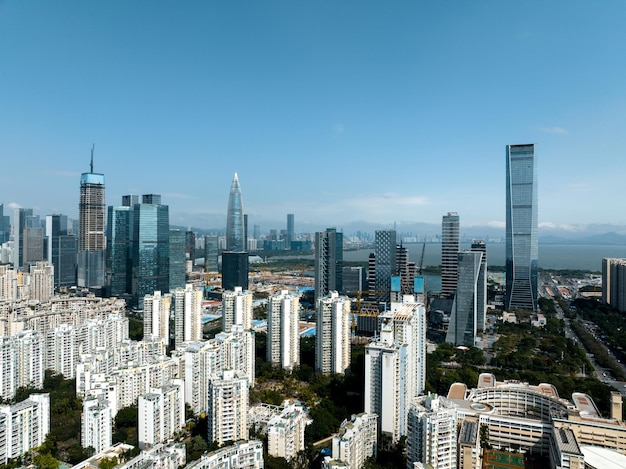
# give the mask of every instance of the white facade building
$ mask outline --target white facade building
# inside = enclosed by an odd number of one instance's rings
[[[9,399],[14,397],[17,387],[31,387],[37,389],[43,388],[44,370],[44,353],[45,341],[42,335],[33,331],[22,331],[11,337],[0,336],[0,398]]]
[[[193,341],[202,340],[202,290],[188,283],[184,288],[175,289],[172,293],[174,301],[175,344],[178,348],[184,341]]]
[[[203,456],[198,460],[193,462],[187,466],[187,469],[264,469],[263,449],[263,445],[261,441],[255,440],[250,441],[241,442],[225,447],[219,449]]]
[[[281,412],[270,419],[267,426],[268,448],[268,454],[277,457],[281,457],[290,460],[294,458],[298,452],[305,449],[304,436],[306,426],[312,422],[305,407],[297,402],[283,407]]]
[[[151,389],[149,393],[140,396],[138,402],[138,433],[139,445],[142,449],[153,446],[159,443],[163,443],[170,439],[185,426],[184,380],[172,380],[172,384],[163,387]]]
[[[357,415],[352,415],[351,420],[344,420],[336,436],[333,437],[332,444],[332,460],[329,456],[324,459],[323,466],[326,469],[337,467],[361,468],[367,459],[376,456],[377,440],[377,416],[373,414],[362,413]]]
[[[246,378],[240,377],[234,370],[228,370],[219,375],[213,375],[209,384],[209,395],[207,416],[208,432],[208,440],[221,445],[228,441],[248,440],[248,434],[247,418],[249,398],[248,382]]]
[[[344,296],[339,296],[338,292],[332,290],[328,295],[317,300],[316,341],[316,356],[315,365],[316,371],[326,374],[343,374],[350,365],[350,337],[351,333],[350,326],[350,299]]]
[[[12,405],[0,405],[0,464],[6,464],[8,460],[22,456],[31,449],[43,444],[50,428],[50,401],[49,394],[31,394],[30,398]]]
[[[161,291],[156,291],[151,295],[146,295],[143,302],[144,308],[143,312],[144,316],[144,339],[150,336],[157,337],[164,339],[167,345],[169,342],[169,325],[171,298],[171,295],[162,295]]]
[[[224,291],[222,295],[222,332],[230,332],[233,325],[239,325],[243,326],[244,330],[250,330],[252,327],[253,307],[253,296],[251,291],[243,291],[242,287],[236,287],[232,290]]]
[[[81,418],[81,443],[82,447],[87,448],[92,447],[98,453],[108,448],[112,445],[112,413],[110,405],[105,399],[91,397],[83,400],[83,412]]]
[[[300,364],[299,315],[300,315],[299,298],[286,290],[281,291],[268,297],[267,325],[267,346],[266,351],[267,361],[273,365],[281,367],[288,370],[292,370]]]
[[[30,266],[30,299],[31,299],[41,302],[47,302],[54,294],[54,266],[46,262],[36,262],[36,264]]]

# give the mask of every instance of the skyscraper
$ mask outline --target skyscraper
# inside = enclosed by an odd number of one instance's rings
[[[184,287],[186,283],[186,255],[185,251],[186,247],[186,232],[179,230],[169,230],[169,289],[171,290]]]
[[[448,214],[443,216],[442,223],[442,252],[441,275],[442,282],[441,293],[447,296],[452,296],[456,291],[458,271],[457,254],[460,249],[460,238],[459,215],[455,212],[448,212]]]
[[[169,240],[169,206],[161,204],[161,196],[154,194],[142,195],[142,203],[135,205],[133,209],[133,240],[131,257],[132,263],[132,294],[134,302],[141,303],[145,295],[151,294],[155,291],[169,292],[169,267],[170,263]]]
[[[222,288],[225,290],[232,290],[238,286],[246,290],[248,289],[248,278],[249,258],[247,252],[228,252],[226,251],[222,253]]]
[[[271,295],[268,297],[267,318],[267,331],[266,360],[275,366],[279,366],[288,370],[292,370],[300,364],[299,315],[299,297],[292,295],[286,289]]]
[[[291,249],[291,242],[295,240],[295,231],[294,218],[294,214],[287,214],[287,230],[286,249]]]
[[[132,293],[132,260],[131,256],[133,244],[133,207],[129,196],[123,196],[123,206],[108,206],[106,265],[106,282],[109,294],[113,296],[119,296]]]
[[[226,239],[227,243],[226,250],[231,251],[246,251],[244,219],[242,193],[237,173],[235,173],[231,186],[228,204],[226,234]]]
[[[93,172],[93,149],[92,147],[91,156],[90,172],[81,174],[80,185],[79,216],[78,261],[77,282],[79,287],[102,287],[106,284],[104,276],[105,268],[105,183],[103,174]]]
[[[55,288],[71,286],[76,285],[76,237],[68,233],[69,226],[67,216],[55,214],[46,216],[47,261],[54,266],[54,284]]]
[[[477,330],[484,330],[486,321],[487,291],[487,250],[485,240],[473,240],[471,247],[471,251],[481,252],[482,254],[481,262],[477,282],[476,302],[477,306],[477,322],[476,324]]]
[[[12,229],[12,234],[14,245],[13,265],[16,270],[23,268],[24,252],[24,232],[27,227],[35,227],[37,224],[37,218],[33,216],[33,210],[25,208],[15,208]]]
[[[376,230],[375,235],[375,290],[378,302],[390,303],[391,281],[391,277],[395,274],[396,266],[396,230]]]
[[[183,342],[202,340],[202,290],[188,283],[184,288],[177,288],[172,291],[172,295],[174,302],[175,347],[177,348],[181,346]]]
[[[343,287],[342,280],[343,270],[343,233],[337,232],[335,228],[329,228],[323,232],[316,232],[315,237],[315,298],[318,299],[329,294],[330,291],[342,291]]]
[[[537,171],[535,163],[534,144],[525,144],[521,145],[507,145],[506,150],[506,286],[505,309],[516,309],[537,310],[537,292],[538,246],[537,231],[538,227],[537,206]]]
[[[474,341],[476,336],[478,319],[477,314],[478,304],[477,300],[478,282],[482,261],[483,252],[479,251],[460,251],[457,253],[458,263],[458,276],[457,287],[454,299],[450,321],[446,337],[446,341],[457,345],[474,346]]]
[[[4,204],[0,204],[0,244],[10,241],[10,220],[9,216],[4,214]]]

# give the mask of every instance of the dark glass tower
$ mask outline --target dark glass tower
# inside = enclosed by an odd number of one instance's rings
[[[386,303],[390,303],[391,281],[391,277],[395,274],[396,268],[396,253],[397,235],[395,230],[376,230],[375,235],[375,293],[377,301]]]
[[[67,216],[54,214],[46,217],[47,259],[54,267],[54,288],[67,287],[76,285],[76,271],[77,241],[75,236],[69,234],[69,225]]]
[[[169,290],[171,291],[177,288],[184,288],[186,281],[186,232],[179,230],[170,230],[169,233],[169,262]]]
[[[133,206],[131,206],[132,200],[126,196],[123,199],[123,206],[108,206],[107,238],[106,261],[106,282],[108,289],[108,294],[114,296],[120,296],[132,293],[132,263],[131,259],[133,228]]]
[[[315,299],[321,298],[327,295],[331,291],[343,292],[343,233],[337,232],[335,228],[329,228],[323,232],[316,232],[315,237]]]
[[[222,286],[223,290],[234,290],[235,287],[240,287],[244,290],[248,290],[248,274],[249,260],[247,252],[230,252],[226,251],[222,253]]]
[[[237,173],[235,173],[233,181],[231,185],[228,204],[226,234],[226,250],[229,251],[241,252],[246,250],[245,237],[244,214],[243,209],[242,194]]]
[[[291,249],[291,243],[296,240],[295,239],[295,219],[294,214],[287,214],[287,228],[286,245],[286,249]]]
[[[0,204],[0,244],[10,241],[10,217],[4,214],[4,204]]]
[[[457,286],[458,268],[458,258],[457,254],[460,249],[460,232],[459,215],[455,212],[450,212],[442,217],[442,240],[441,244],[442,250],[441,277],[442,283],[441,294],[451,297],[455,294]]]
[[[480,276],[481,265],[483,253],[480,251],[457,251],[458,275],[457,287],[453,304],[451,317],[446,337],[446,341],[457,345],[474,346],[478,323],[477,314],[477,302],[478,280]]]
[[[537,231],[538,227],[537,206],[537,172],[535,163],[534,144],[525,144],[521,145],[507,145],[506,150],[506,286],[505,309],[514,309],[537,310],[537,293],[538,245]]]
[[[170,264],[169,255],[169,206],[161,204],[161,196],[156,194],[142,195],[142,203],[133,206],[133,246],[131,255],[132,265],[132,291],[133,301],[142,307],[144,295],[155,293],[153,291],[169,292],[169,268]]]
[[[80,187],[79,215],[78,258],[78,265],[77,282],[79,287],[98,288],[105,286],[104,274],[105,270],[105,183],[103,174],[93,172],[93,149],[92,147],[90,172],[81,174]]]

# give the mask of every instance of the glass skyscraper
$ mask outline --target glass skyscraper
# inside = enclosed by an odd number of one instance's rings
[[[479,315],[478,294],[479,288],[478,283],[480,276],[483,252],[479,251],[459,251],[457,254],[458,275],[457,286],[455,295],[449,324],[446,337],[446,341],[458,345],[473,346],[479,322],[478,313]]]
[[[169,267],[169,290],[171,291],[178,288],[184,288],[186,284],[186,232],[179,230],[169,230],[169,258],[170,262]]]
[[[505,309],[516,309],[537,310],[537,292],[538,246],[537,231],[538,227],[537,206],[537,172],[534,151],[534,144],[524,144],[520,145],[507,145],[506,150],[506,286]]]
[[[441,274],[442,287],[441,288],[441,293],[452,298],[456,291],[458,272],[458,253],[460,249],[460,221],[458,213],[454,212],[450,212],[442,217],[442,234],[441,247],[442,251]]]
[[[130,204],[132,200],[123,198],[123,206],[108,206],[107,238],[106,261],[106,282],[108,289],[108,294],[114,296],[120,296],[131,293],[132,289],[132,264],[131,260],[133,225],[133,208]]]
[[[323,232],[316,232],[315,237],[315,300],[327,296],[330,291],[336,291],[341,293],[343,289],[343,233],[339,232],[334,228],[329,228]]]
[[[391,294],[391,278],[396,272],[397,235],[395,230],[377,230],[375,233],[375,266],[374,293],[378,302],[390,303]]]
[[[235,173],[231,186],[228,204],[226,234],[226,250],[237,252],[245,251],[246,249],[244,218],[242,195],[237,173]]]
[[[47,258],[48,262],[54,266],[54,288],[67,287],[76,285],[76,271],[77,241],[75,236],[69,234],[69,223],[66,215],[55,214],[46,216],[46,226]]]

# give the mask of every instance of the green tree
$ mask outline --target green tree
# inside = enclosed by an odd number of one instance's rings
[[[37,468],[42,469],[56,469],[60,466],[60,462],[54,458],[51,454],[47,453],[41,454],[37,453],[33,459],[33,463]]]

